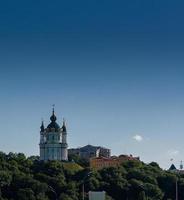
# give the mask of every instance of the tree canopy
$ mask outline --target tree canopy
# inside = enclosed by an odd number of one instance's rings
[[[84,183],[85,196],[87,200],[87,191],[106,191],[106,199],[109,200],[162,200],[175,199],[176,180],[178,185],[178,192],[179,200],[184,199],[184,175],[182,174],[173,173],[161,169],[157,163],[153,162],[148,164],[138,161],[129,161],[122,163],[122,165],[118,167],[114,167],[104,168],[98,171],[89,169],[86,162],[78,158],[74,159],[70,162],[51,161],[45,162],[41,162],[38,157],[34,156],[27,158],[24,154],[20,153],[17,154],[13,153],[6,154],[0,151],[0,200],[53,200],[57,199],[62,200],[78,200],[82,199],[82,186]]]

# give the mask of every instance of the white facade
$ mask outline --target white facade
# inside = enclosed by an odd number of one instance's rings
[[[89,194],[89,200],[105,200],[105,191],[99,192],[90,191]]]
[[[67,132],[65,122],[63,122],[63,124],[62,129],[56,122],[57,118],[56,117],[53,110],[52,116],[50,117],[51,123],[46,127],[48,128],[44,128],[43,122],[42,122],[40,134],[40,160],[46,161],[50,160],[54,160],[67,161],[68,159],[68,151],[67,136]]]

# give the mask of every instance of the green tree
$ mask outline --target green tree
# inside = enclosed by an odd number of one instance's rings
[[[143,191],[141,191],[138,196],[138,199],[136,200],[147,200],[146,197],[145,192]]]
[[[152,199],[153,200],[159,200],[163,199],[164,194],[163,193],[157,185],[154,185],[149,183],[145,183],[144,186],[146,193],[146,195]]]
[[[35,195],[34,197],[34,192],[29,188],[22,188],[18,190],[17,194],[18,200],[36,200]]]
[[[164,193],[164,198],[162,199],[170,199],[168,198],[174,199],[175,197],[175,190],[176,186],[175,188],[177,178],[176,175],[168,172],[163,173],[161,176],[158,177],[158,185]]]
[[[114,200],[112,197],[106,194],[105,200]]]
[[[2,197],[2,196],[1,192],[2,193],[1,191],[4,186],[6,186],[10,185],[12,178],[11,174],[7,171],[0,170],[0,197]]]
[[[62,193],[59,198],[59,200],[73,200],[70,196],[64,193]]]

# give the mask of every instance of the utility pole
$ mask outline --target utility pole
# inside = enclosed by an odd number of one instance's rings
[[[178,182],[176,178],[176,200],[178,200]]]
[[[85,190],[84,186],[86,178],[90,176],[92,173],[93,172],[88,172],[84,178],[83,177],[82,184],[82,200],[84,200],[85,196]]]
[[[82,200],[84,200],[84,183],[83,181],[82,188]]]

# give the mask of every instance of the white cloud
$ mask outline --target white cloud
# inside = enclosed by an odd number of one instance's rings
[[[179,153],[179,151],[175,149],[172,149],[168,151],[168,155],[171,156],[177,156]]]
[[[134,137],[133,135],[133,139],[137,141],[137,142],[141,142],[143,139],[144,138],[140,135],[136,134]]]

